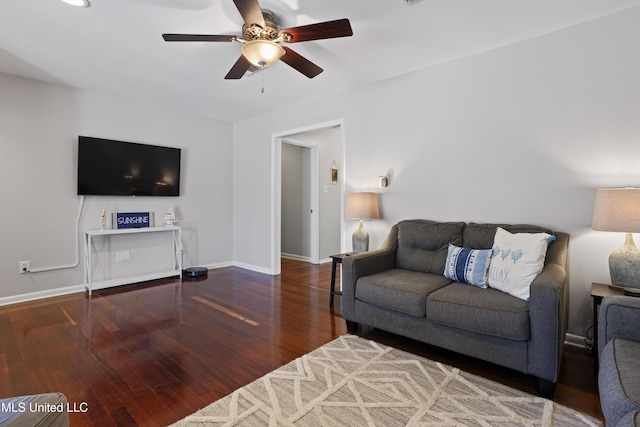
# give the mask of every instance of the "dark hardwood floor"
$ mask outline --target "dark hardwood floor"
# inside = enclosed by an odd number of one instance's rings
[[[330,264],[312,265],[300,261],[282,260],[282,275],[274,277],[232,267],[210,271],[206,279],[171,279],[95,292],[91,298],[83,293],[0,307],[0,398],[61,390],[78,412],[70,414],[71,426],[163,426],[174,422],[282,365],[346,333],[346,327],[340,315],[340,298],[336,297],[333,309],[329,307]],[[591,354],[586,349],[565,345],[561,378],[553,401],[602,419]],[[536,381],[532,377],[377,330],[364,327],[359,335],[443,362],[534,394]]]

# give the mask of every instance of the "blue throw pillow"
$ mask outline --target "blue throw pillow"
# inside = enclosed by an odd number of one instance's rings
[[[473,285],[482,288],[487,288],[488,273],[492,252],[490,249],[485,250],[477,249],[464,248],[449,244],[444,276],[452,280],[459,282]]]

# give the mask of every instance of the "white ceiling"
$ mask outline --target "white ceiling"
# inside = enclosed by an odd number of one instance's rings
[[[423,0],[409,7],[404,0],[260,0],[262,8],[272,10],[279,18],[281,28],[343,18],[349,18],[354,32],[353,37],[299,43],[288,46],[326,70],[314,79],[309,79],[281,62],[262,72],[236,80],[223,79],[240,54],[240,45],[236,43],[166,43],[161,33],[239,34],[243,21],[232,0],[92,0],[89,8],[77,8],[57,0],[2,0],[0,10],[0,72],[7,73],[155,104],[230,121],[237,121],[333,92],[385,79],[564,28],[640,5],[640,0]]]

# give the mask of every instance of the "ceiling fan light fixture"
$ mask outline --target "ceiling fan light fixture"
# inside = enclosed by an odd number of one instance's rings
[[[243,44],[242,49],[242,53],[249,62],[258,67],[263,68],[273,65],[277,61],[285,54],[285,50],[277,43],[267,40],[252,40]]]
[[[80,7],[88,7],[90,4],[88,0],[61,0],[64,2],[73,6]]]

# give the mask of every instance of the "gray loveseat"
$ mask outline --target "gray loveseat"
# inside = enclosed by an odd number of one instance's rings
[[[425,220],[406,220],[393,226],[380,249],[344,258],[343,266],[341,312],[350,333],[355,333],[361,323],[487,361],[539,377],[539,393],[547,397],[553,396],[558,378],[563,345],[567,325],[569,296],[568,273],[568,249],[569,235],[529,225],[484,224],[456,222],[443,223]],[[543,269],[531,285],[529,302],[492,288],[484,289],[450,280],[443,275],[449,243],[462,247],[491,250],[498,226],[512,233],[528,232],[533,233],[546,232],[557,237],[548,246]]]
[[[598,329],[599,372],[598,384],[602,409],[607,426],[640,426],[640,327],[640,298],[621,296],[610,296],[604,298],[600,308]]]

